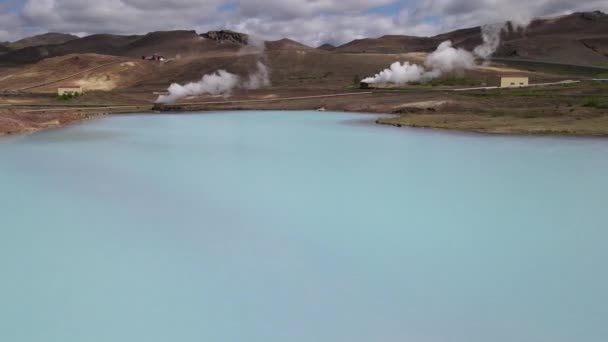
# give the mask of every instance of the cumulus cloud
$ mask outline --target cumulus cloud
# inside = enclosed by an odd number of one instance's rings
[[[405,20],[399,22],[403,25],[411,25],[424,21],[428,18],[439,18],[433,25],[437,33],[460,28],[499,23],[509,20],[524,27],[532,18],[568,14],[578,11],[590,11],[597,10],[608,11],[608,2],[604,0],[589,0],[585,1],[573,0],[491,0],[424,0],[418,2],[413,11],[407,8],[401,10],[407,14],[414,13],[416,15],[404,15]]]
[[[59,31],[63,32],[108,33],[134,34],[158,30],[187,29],[205,30],[228,28],[255,34],[267,39],[291,38],[313,46],[325,43],[341,44],[353,39],[378,36],[386,34],[431,35],[454,29],[511,20],[525,22],[536,16],[564,14],[576,11],[599,10],[608,11],[608,1],[604,0],[508,0],[412,0],[405,2],[394,0],[164,0],[101,0],[91,1],[69,0],[12,0],[23,1],[24,5],[19,14],[0,7],[0,39],[17,39],[34,32]]]
[[[11,11],[9,9],[7,6],[0,4],[0,42],[6,41],[13,40],[13,38],[26,35],[23,31],[24,26],[21,21],[18,15]]]

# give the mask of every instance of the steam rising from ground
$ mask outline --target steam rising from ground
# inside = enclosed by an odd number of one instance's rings
[[[500,45],[501,35],[507,23],[499,23],[495,24],[490,24],[481,26],[483,43],[474,49],[474,54],[484,59],[489,58],[497,49]]]
[[[266,65],[261,61],[257,61],[257,67],[256,71],[248,76],[248,80],[242,86],[247,89],[257,89],[265,87],[270,86],[270,78],[269,71]]]
[[[361,82],[370,83],[394,83],[401,84],[429,80],[439,77],[445,73],[464,70],[473,68],[476,64],[474,55],[470,52],[459,48],[454,48],[451,41],[445,41],[439,45],[437,49],[427,57],[424,63],[424,67],[417,64],[395,62],[390,67],[372,77],[365,78]]]
[[[362,82],[373,84],[374,83],[390,83],[403,84],[413,82],[425,81],[440,77],[444,74],[453,72],[460,73],[466,70],[474,68],[477,65],[476,58],[487,60],[499,47],[503,31],[507,29],[524,29],[529,23],[531,18],[522,18],[515,21],[484,25],[481,27],[483,43],[470,52],[460,48],[454,48],[451,41],[446,41],[440,44],[436,50],[427,57],[424,63],[424,67],[417,64],[395,62],[388,68],[372,77],[364,78]]]
[[[475,66],[475,57],[469,52],[460,48],[454,48],[451,41],[445,41],[439,45],[435,52],[431,53],[427,58],[424,65],[434,71],[438,71],[442,73],[458,70],[470,69]]]
[[[159,103],[172,103],[181,98],[189,96],[193,96],[205,94],[216,95],[224,95],[228,94],[239,84],[240,80],[238,76],[224,70],[220,70],[211,74],[204,75],[201,80],[197,82],[193,82],[183,85],[176,83],[171,84],[168,90],[169,94],[159,96],[156,102]]]
[[[197,82],[193,82],[183,85],[176,83],[171,84],[168,90],[168,94],[159,96],[156,101],[158,103],[172,103],[183,97],[192,96],[205,95],[203,94],[228,96],[236,89],[257,89],[270,86],[270,74],[268,68],[265,63],[265,42],[255,39],[250,41],[248,48],[252,51],[260,56],[256,64],[256,70],[244,78],[224,70],[219,70],[203,76],[201,80]]]

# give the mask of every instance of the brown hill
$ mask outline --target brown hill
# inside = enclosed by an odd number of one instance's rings
[[[7,64],[24,64],[37,62],[43,59],[71,54],[78,54],[93,53],[109,55],[119,55],[125,46],[142,37],[140,36],[127,36],[104,34],[98,34],[72,40],[62,44],[28,47],[7,53],[0,57],[0,63]]]
[[[431,38],[425,37],[419,37],[395,35],[387,35],[377,38],[372,38],[358,39],[338,47],[333,51],[341,53],[379,53],[381,54],[394,53],[421,52],[432,51],[437,45],[436,41]]]
[[[355,40],[346,44],[337,47],[332,51],[344,53],[396,53],[425,52],[431,52],[436,48],[438,44],[446,40],[452,40],[455,46],[471,49],[478,45],[482,42],[481,35],[481,27],[463,29],[430,37],[420,37],[400,35],[387,35],[377,38],[370,38]]]
[[[291,39],[282,39],[275,41],[268,41],[265,43],[268,50],[309,50],[314,49]]]
[[[317,49],[327,51],[332,51],[336,49],[336,46],[335,46],[331,44],[327,43],[322,45],[318,47],[317,48]]]
[[[171,58],[181,57],[185,55],[213,53],[217,54],[238,52],[242,45],[230,42],[219,42],[199,36],[195,31],[164,31],[149,33],[143,36],[128,36],[104,34],[97,34],[77,39],[61,44],[29,47],[9,52],[0,57],[0,63],[7,64],[16,64],[33,63],[46,58],[75,54],[91,53],[109,55],[134,57],[149,56],[155,53]]]
[[[555,18],[541,19],[534,20],[525,30],[515,30],[509,33],[503,34],[503,39],[495,57],[515,57],[554,62],[580,64],[594,64],[608,62],[608,56],[605,52],[608,48],[608,15],[601,12],[583,12]],[[338,47],[332,51],[340,53],[392,53],[425,52],[433,51],[440,42],[447,40],[452,40],[456,46],[466,48],[470,50],[482,42],[480,26],[441,34],[433,37],[418,37],[398,35],[389,35],[378,38],[372,38],[356,40]]]
[[[62,44],[72,40],[78,39],[79,37],[74,35],[61,33],[50,32],[43,34],[34,36],[22,39],[13,43],[10,43],[9,47],[14,50],[22,49],[23,48],[36,46],[47,45],[53,45]]]
[[[147,56],[157,53],[168,58],[179,58],[196,55],[217,56],[230,56],[241,51],[250,36],[236,32],[224,30],[225,31],[212,31],[199,35],[194,31],[177,31],[153,32],[143,36],[128,36],[99,34],[77,39],[70,35],[60,36],[49,34],[26,39],[21,43],[57,39],[71,39],[67,42],[27,47],[12,51],[0,45],[0,64],[15,64],[32,63],[46,58],[81,53],[92,53],[108,55],[135,57]],[[519,30],[503,35],[503,42],[494,56],[576,64],[600,64],[608,62],[608,15],[601,12],[585,12],[554,18],[536,19],[523,31]],[[399,35],[388,35],[377,38],[359,39],[337,47],[328,44],[321,46],[316,50],[333,53],[364,53],[387,54],[433,51],[440,42],[451,39],[456,46],[471,50],[482,42],[480,26],[450,32],[431,37],[419,37]],[[265,42],[268,50],[309,50],[313,48],[289,39]]]
[[[442,42],[446,40],[451,40],[455,46],[459,47],[464,48],[471,51],[478,45],[482,44],[481,27],[470,28],[462,29],[443,34],[437,35],[431,38],[438,43]]]
[[[165,31],[161,32],[152,32],[125,46],[116,55],[133,57],[148,56],[155,52],[168,58],[179,58],[187,56],[208,54],[221,55],[235,53],[242,48],[241,44],[230,41],[220,41],[209,39],[199,35],[194,31]]]
[[[202,75],[222,69],[244,76],[255,69],[256,61],[260,60],[259,49],[245,46],[232,35],[239,33],[220,31],[200,35],[193,31],[164,31],[151,33],[141,36],[128,36],[99,34],[73,40],[60,44],[28,47],[0,55],[0,63],[14,63],[10,68],[0,68],[0,89],[21,89],[69,76],[68,82],[82,84],[87,89],[131,89],[146,92],[165,90],[172,82],[183,83],[200,79]],[[418,37],[389,35],[374,39],[357,40],[331,50],[329,46],[315,49],[289,39],[266,42],[267,51],[264,60],[269,66],[273,86],[283,88],[327,88],[344,87],[363,77],[375,74],[395,61],[422,62],[426,56],[423,52],[433,51],[440,42],[451,38],[456,45],[471,49],[481,42],[481,29],[477,27],[455,31],[431,37]],[[608,41],[607,16],[597,11],[534,21],[526,31],[506,34],[497,55],[518,58],[562,61],[576,64],[605,63],[608,59]],[[149,56],[156,53],[169,59],[163,62],[142,60],[140,56]],[[480,75],[471,75],[480,79],[484,77],[483,73],[494,74],[500,70],[479,70]],[[52,91],[56,83],[35,90]]]
[[[563,63],[586,64],[596,64],[608,62],[608,15],[601,12],[584,12],[555,18],[534,20],[522,33],[506,35],[505,39],[495,55],[499,57],[511,57]]]
[[[127,87],[146,75],[154,71],[158,66],[154,63],[149,63],[145,61],[105,55],[91,54],[76,54],[45,59],[35,64],[24,66],[4,76],[0,75],[0,90],[15,90],[38,86],[30,91],[43,92],[54,92],[59,85],[68,83],[81,85],[86,90],[109,90]]]
[[[220,43],[233,43],[237,44],[246,45],[249,43],[249,35],[228,30],[222,30],[218,31],[210,31],[206,33],[201,34],[202,37],[208,39],[213,40]]]

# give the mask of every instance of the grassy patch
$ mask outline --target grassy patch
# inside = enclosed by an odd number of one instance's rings
[[[491,91],[484,91],[482,92],[463,92],[463,95],[472,97],[483,98],[490,98],[499,97],[503,96],[503,94],[499,92],[495,91],[489,92]]]
[[[506,94],[513,96],[517,96],[538,97],[554,97],[557,95],[553,93],[547,93],[546,90],[536,89],[530,88],[526,88],[524,89],[518,89],[506,91]]]
[[[541,72],[545,73],[569,75],[586,76],[594,76],[601,70],[596,66],[581,66],[558,64],[527,61],[523,61],[513,60],[509,61],[505,60],[500,60],[500,62],[508,66],[533,72]]]
[[[59,101],[69,101],[73,99],[77,98],[81,95],[78,93],[73,93],[70,92],[59,95],[55,98]]]
[[[596,78],[604,79],[608,79],[608,72],[604,73],[601,73],[596,75]]]
[[[424,84],[433,86],[479,86],[483,83],[481,81],[474,79],[459,77],[449,77],[445,78],[434,79],[429,81]]]
[[[468,96],[484,98],[501,97],[514,97],[518,96],[525,97],[540,97],[551,98],[560,96],[559,94],[551,93],[545,90],[541,89],[526,88],[516,89],[510,89],[506,88],[492,91],[476,92],[468,92],[464,94]]]
[[[602,97],[596,97],[586,100],[583,104],[584,108],[585,107],[603,109],[608,109],[608,98]]]

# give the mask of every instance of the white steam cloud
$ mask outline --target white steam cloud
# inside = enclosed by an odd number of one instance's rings
[[[363,79],[362,82],[373,84],[374,83],[390,83],[403,84],[412,82],[425,81],[440,77],[445,73],[460,72],[465,70],[472,69],[477,65],[476,58],[480,58],[486,60],[497,51],[500,44],[503,31],[509,28],[517,29],[525,29],[532,19],[521,17],[514,21],[485,25],[481,26],[483,43],[475,48],[472,52],[459,48],[454,48],[451,41],[446,41],[440,44],[434,52],[428,55],[424,63],[424,67],[417,64],[395,62],[389,68],[382,71],[374,76]]]
[[[423,66],[415,64],[395,62],[389,68],[382,71],[374,76],[363,79],[362,82],[373,84],[374,83],[392,83],[401,84],[429,80],[439,77],[445,73],[456,72],[472,68],[476,65],[474,55],[470,52],[460,48],[454,48],[451,41],[445,41],[438,46],[436,50],[427,57]]]
[[[481,26],[483,43],[474,49],[474,54],[484,59],[489,58],[498,48],[500,44],[501,39],[501,35],[507,23],[498,23],[496,24],[490,24]]]
[[[528,26],[532,19],[531,17],[519,16],[517,19],[506,22],[502,22],[491,24],[482,25],[481,27],[483,43],[475,48],[474,51],[475,55],[484,59],[488,59],[499,47],[501,40],[501,36],[504,31],[512,29],[517,30],[523,30]]]
[[[242,85],[246,89],[257,89],[270,86],[270,78],[269,71],[266,65],[261,61],[257,61],[257,70],[253,73],[248,76],[248,80]]]
[[[200,95],[204,94],[217,95],[225,95],[230,94],[233,89],[239,84],[240,78],[236,75],[223,70],[220,70],[211,74],[204,75],[199,82],[193,82],[183,85],[176,83],[171,84],[167,91],[170,92],[166,95],[160,95],[156,101],[158,103],[172,103],[183,97]]]
[[[475,57],[469,52],[460,48],[454,48],[451,41],[446,41],[441,43],[436,50],[428,56],[424,65],[432,70],[442,72],[440,73],[451,72],[457,70],[472,69],[475,65]]]
[[[196,96],[208,94],[229,96],[235,89],[247,89],[251,90],[271,86],[269,67],[263,62],[266,60],[265,51],[265,43],[258,39],[252,39],[250,36],[249,46],[241,50],[239,53],[245,53],[249,49],[260,56],[256,64],[256,70],[243,79],[237,75],[224,70],[219,70],[210,74],[204,75],[200,81],[196,82],[192,82],[185,85],[174,83],[169,86],[167,95],[160,95],[155,102],[160,103],[172,103],[184,97],[191,96]]]

